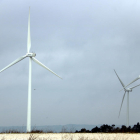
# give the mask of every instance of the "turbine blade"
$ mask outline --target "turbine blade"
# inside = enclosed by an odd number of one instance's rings
[[[125,87],[125,86],[117,74],[115,70],[114,71],[116,74],[119,80],[123,87]]]
[[[131,84],[138,80],[139,78],[140,80],[140,76],[138,77],[131,82],[127,85],[124,87],[127,87]],[[124,89],[119,90],[122,91]]]
[[[27,42],[27,52],[30,52],[31,46],[31,40],[30,27],[30,8],[29,6],[29,11],[28,24],[28,29]]]
[[[123,102],[126,92],[125,90],[125,93],[124,93],[121,105],[118,118],[119,118],[122,106]]]
[[[119,92],[123,90],[125,89],[121,89]]]
[[[140,77],[137,77],[137,78],[132,81],[132,82],[127,85],[126,86],[126,87],[133,83],[139,79],[140,79]]]
[[[129,88],[131,89],[136,88],[134,87],[140,86],[140,84],[138,85],[137,85]]]
[[[48,68],[43,64],[33,57],[32,56],[32,60],[38,64],[46,69],[55,75],[62,79],[61,77],[54,72]]]
[[[25,56],[27,55],[23,56],[17,59],[7,66],[0,71],[1,72],[5,70],[13,65],[17,63],[23,59],[27,57]]]

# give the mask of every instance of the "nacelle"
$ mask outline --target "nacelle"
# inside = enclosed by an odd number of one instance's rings
[[[35,57],[37,55],[34,53],[27,53],[27,55],[26,53],[27,57]]]
[[[132,92],[132,89],[130,88],[128,88],[127,91]]]

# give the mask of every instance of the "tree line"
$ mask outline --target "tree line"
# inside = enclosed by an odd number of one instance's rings
[[[80,131],[76,130],[75,133],[140,133],[140,126],[139,121],[137,124],[132,127],[131,126],[127,127],[124,125],[123,125],[119,128],[120,127],[115,127],[114,123],[113,125],[110,125],[104,124],[99,127],[96,126],[96,127],[90,130],[86,130],[85,128],[82,128]]]

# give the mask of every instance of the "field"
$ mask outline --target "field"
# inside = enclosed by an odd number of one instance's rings
[[[138,133],[132,134],[126,133],[128,134],[122,133],[117,133],[111,134],[113,133],[108,134],[104,133],[91,133],[93,134],[87,133],[77,133],[79,134],[75,133],[51,133],[35,134],[26,133],[18,134],[8,134],[4,133],[6,134],[0,134],[0,140],[140,140],[140,134]]]

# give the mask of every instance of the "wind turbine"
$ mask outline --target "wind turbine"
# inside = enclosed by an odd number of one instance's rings
[[[32,73],[32,60],[36,63],[43,67],[55,75],[62,79],[61,77],[47,67],[36,59],[35,58],[36,54],[35,53],[31,53],[30,51],[31,47],[31,42],[30,27],[30,9],[29,7],[29,11],[28,24],[28,28],[27,43],[27,51],[26,55],[23,56],[17,59],[4,68],[0,71],[1,72],[5,70],[15,64],[27,57],[29,57],[29,74],[28,89],[28,99],[27,114],[27,132],[31,132],[31,83],[32,79],[31,81]]]
[[[127,128],[129,125],[129,92],[132,92],[132,89],[138,86],[140,86],[140,84],[129,88],[126,88],[126,87],[121,80],[117,74],[115,70],[114,71],[116,74],[121,84],[122,85],[125,92],[123,96],[120,109],[118,118],[120,115],[121,110],[123,102],[123,101],[125,97],[126,91],[127,93]]]

